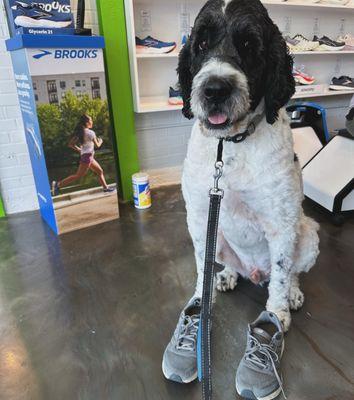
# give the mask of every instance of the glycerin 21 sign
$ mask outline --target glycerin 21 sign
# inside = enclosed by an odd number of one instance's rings
[[[10,30],[12,35],[28,33],[31,34],[74,34],[74,25],[73,16],[71,9],[70,0],[62,0],[58,1],[44,0],[36,2],[28,0],[5,0],[5,3]]]

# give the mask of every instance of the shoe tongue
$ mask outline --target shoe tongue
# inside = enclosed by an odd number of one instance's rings
[[[256,327],[254,328],[253,329],[253,336],[257,338],[261,344],[268,344],[270,343],[272,338],[271,337],[267,332],[260,328]]]

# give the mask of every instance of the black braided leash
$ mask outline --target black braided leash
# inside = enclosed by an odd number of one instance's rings
[[[223,141],[239,143],[255,132],[257,126],[263,118],[263,113],[255,116],[255,117],[248,126],[245,132],[236,135],[230,138],[223,139],[219,139],[217,154],[217,159],[215,165],[214,186],[209,193],[210,199],[205,256],[202,302],[201,306],[200,337],[201,342],[199,348],[201,352],[202,396],[202,400],[212,400],[212,380],[211,357],[211,334],[212,304],[213,290],[217,235],[221,201],[225,192],[219,188],[219,181],[222,176],[224,163],[222,159],[223,151]]]
[[[223,139],[219,139],[218,154],[215,166],[216,172],[214,176],[214,188],[210,190],[210,201],[208,223],[206,245],[204,273],[203,288],[201,311],[201,321],[200,325],[201,333],[201,357],[202,379],[202,396],[203,400],[210,400],[212,396],[211,363],[211,341],[210,337],[211,331],[212,301],[214,274],[215,258],[217,239],[217,234],[221,201],[224,195],[224,191],[218,188],[218,182],[222,175],[223,161],[222,162],[223,143]]]

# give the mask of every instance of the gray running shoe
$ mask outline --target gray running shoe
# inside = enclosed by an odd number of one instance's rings
[[[246,399],[257,400],[271,400],[275,398],[282,392],[285,398],[282,381],[280,374],[280,361],[284,347],[284,335],[282,330],[282,326],[276,315],[270,312],[264,311],[260,315],[256,320],[248,326],[248,330],[246,352],[239,365],[236,375],[236,389],[239,395]]]
[[[181,314],[176,328],[172,338],[166,349],[163,357],[162,368],[164,376],[168,379],[180,383],[189,383],[196,379],[198,374],[197,369],[197,337],[200,318],[201,306],[201,298],[192,298],[184,309]]]

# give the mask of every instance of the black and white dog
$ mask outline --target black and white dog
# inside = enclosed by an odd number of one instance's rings
[[[283,108],[294,93],[294,80],[292,74],[293,61],[282,35],[259,0],[209,0],[198,15],[189,40],[180,53],[178,72],[184,103],[183,113],[188,118],[196,117],[184,166],[182,185],[187,211],[188,226],[194,244],[198,275],[195,296],[201,297],[202,291],[205,245],[209,199],[208,192],[212,185],[218,138],[230,138],[246,130],[257,115],[256,131],[241,143],[224,142],[224,174],[219,184],[225,191],[220,216],[217,259],[225,268],[217,277],[216,287],[220,292],[235,288],[239,274],[255,283],[269,280],[269,297],[266,309],[276,313],[287,331],[291,321],[290,311],[301,307],[305,298],[299,287],[299,273],[310,271],[318,255],[318,226],[314,221],[304,215],[302,207],[303,194],[301,172],[298,162],[294,159],[293,140],[288,118]]]

